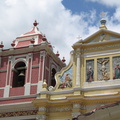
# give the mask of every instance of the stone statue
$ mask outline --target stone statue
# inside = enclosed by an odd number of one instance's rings
[[[92,70],[91,65],[87,71],[87,82],[92,82],[93,80],[94,71]]]

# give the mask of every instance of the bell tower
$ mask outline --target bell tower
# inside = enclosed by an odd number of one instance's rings
[[[32,100],[36,98],[41,91],[43,82],[45,79],[48,86],[47,87],[51,86],[55,87],[56,83],[55,78],[55,73],[61,70],[65,65],[64,61],[62,61],[59,57],[59,55],[54,53],[52,45],[49,43],[46,37],[43,33],[39,31],[38,25],[38,21],[37,23],[36,19],[31,30],[17,37],[11,44],[11,48],[9,49],[4,49],[4,45],[2,41],[0,44],[0,83],[1,81],[0,88],[0,95],[1,99],[0,106],[1,104],[4,108],[0,108],[0,111],[4,112],[6,114],[9,113],[8,117],[16,112],[24,115],[21,111],[21,110],[26,112],[24,113],[30,115],[36,114],[37,110],[33,104],[32,105]],[[9,107],[6,113],[5,111],[4,106],[10,106]],[[14,110],[10,109],[13,108],[13,103],[15,108]],[[25,108],[24,105],[29,107]],[[33,120],[35,120],[35,117],[33,117]],[[21,118],[24,119],[26,118]]]

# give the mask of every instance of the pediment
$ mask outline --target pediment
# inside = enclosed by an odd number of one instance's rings
[[[83,40],[83,43],[96,43],[99,42],[97,43],[107,41],[112,41],[120,39],[120,34],[112,31],[110,31],[106,29],[102,29],[98,31],[90,36]],[[78,43],[82,42],[80,41],[76,42]]]

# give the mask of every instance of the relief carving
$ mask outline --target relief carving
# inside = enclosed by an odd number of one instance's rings
[[[101,59],[97,59],[98,71],[98,80],[109,80],[110,79],[109,74],[109,58],[99,58]]]
[[[73,72],[72,66],[61,75],[63,76],[59,76],[60,82],[58,89],[71,88],[72,86],[72,70]]]

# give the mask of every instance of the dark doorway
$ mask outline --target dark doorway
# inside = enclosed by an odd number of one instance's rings
[[[52,71],[51,82],[51,86],[53,86],[53,88],[56,84],[55,77],[56,71],[53,67]]]

